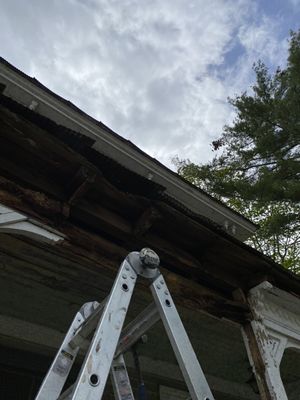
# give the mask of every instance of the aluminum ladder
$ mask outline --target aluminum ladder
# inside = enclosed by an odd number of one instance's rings
[[[133,394],[126,368],[123,355],[143,334],[161,318],[189,391],[192,400],[214,400],[213,396],[190,342],[164,279],[159,270],[159,257],[153,250],[146,248],[138,252],[130,252],[122,263],[112,289],[106,300],[100,304],[96,302],[85,303],[76,315],[58,351],[40,388],[35,400],[101,400],[110,371],[116,400],[134,400]],[[151,281],[150,287],[154,301],[127,326],[122,330],[123,325],[138,275]],[[80,348],[87,351],[75,384],[61,394],[63,388]]]

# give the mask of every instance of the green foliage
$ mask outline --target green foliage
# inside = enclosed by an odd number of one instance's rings
[[[256,82],[250,94],[246,92],[228,100],[237,113],[232,125],[226,125],[220,138],[211,144],[217,153],[212,162],[204,165],[197,165],[186,160],[174,160],[180,175],[215,196],[225,201],[231,206],[260,225],[259,231],[250,241],[253,246],[274,258],[275,260],[296,271],[300,269],[300,256],[299,252],[300,238],[299,206],[300,194],[300,31],[291,34],[288,61],[286,68],[282,70],[278,68],[272,76],[266,67],[260,60],[254,67]]]
[[[260,226],[257,232],[247,241],[249,245],[266,254],[285,267],[296,273],[300,273],[300,222],[298,218],[295,218],[295,214],[299,215],[300,211],[300,205],[296,205],[285,201],[279,202],[269,202],[265,204],[253,201],[243,201],[235,199],[228,199],[227,204]]]

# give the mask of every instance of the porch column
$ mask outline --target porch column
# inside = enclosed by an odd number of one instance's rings
[[[242,327],[242,332],[250,363],[256,378],[260,393],[262,400],[288,400],[287,394],[282,381],[280,373],[280,365],[285,349],[291,347],[300,349],[300,298],[290,294],[277,288],[266,281],[250,290],[247,300],[252,312],[252,319],[247,326]]]

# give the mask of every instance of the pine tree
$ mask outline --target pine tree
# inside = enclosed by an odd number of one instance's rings
[[[250,93],[246,92],[228,100],[237,113],[233,124],[224,126],[222,136],[211,144],[217,153],[211,163],[199,165],[186,161],[175,160],[180,175],[210,193],[222,199],[238,211],[242,212],[255,222],[259,222],[261,227],[257,234],[249,241],[252,245],[294,271],[300,270],[300,256],[299,252],[300,242],[300,140],[300,32],[291,32],[287,65],[285,69],[278,68],[271,76],[265,64],[260,61],[254,66],[256,81]]]

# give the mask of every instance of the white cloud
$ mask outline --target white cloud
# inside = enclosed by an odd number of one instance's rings
[[[287,48],[288,46],[286,38],[282,40],[279,39],[276,33],[279,29],[279,22],[266,16],[262,16],[261,20],[253,23],[245,25],[240,28],[238,37],[241,43],[245,48],[248,59],[251,58],[255,61],[261,58],[266,64],[274,66],[282,65],[286,60]]]
[[[287,0],[295,7],[299,7],[300,3],[300,0]]]
[[[232,118],[232,111],[226,102],[226,97],[247,87],[251,73],[252,58],[266,57],[273,62],[282,47],[268,21],[262,18],[254,24],[252,19],[258,15],[255,5],[251,0],[139,0],[69,0],[63,1],[29,0],[25,2],[3,0],[0,22],[4,34],[0,46],[3,56],[25,72],[35,76],[48,87],[77,105],[166,164],[170,165],[170,159],[175,155],[195,161],[206,161],[211,157],[210,142],[221,130],[222,126]],[[237,60],[235,66],[229,66],[224,62],[226,53],[238,40],[244,48],[245,54]],[[218,68],[224,71],[221,75],[216,72]],[[273,39],[267,37],[272,33]]]

